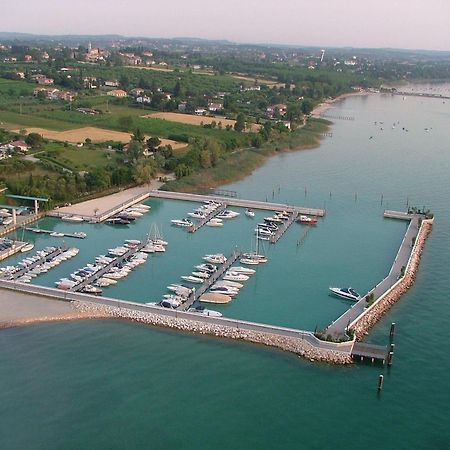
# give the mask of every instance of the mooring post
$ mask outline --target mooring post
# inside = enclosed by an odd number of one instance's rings
[[[393,339],[395,335],[395,327],[396,323],[391,323],[390,332],[390,339]]]
[[[378,385],[378,391],[381,391],[383,387],[384,377],[381,373],[379,376]]]
[[[391,343],[390,346],[390,352],[394,353],[395,344]]]
[[[391,350],[388,355],[388,366],[391,366],[393,362],[393,358],[394,354]]]

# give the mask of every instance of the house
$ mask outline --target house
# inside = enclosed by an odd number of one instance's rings
[[[208,104],[208,110],[211,112],[215,112],[222,111],[223,109],[223,105],[219,103],[212,103],[212,102]]]
[[[48,78],[44,75],[40,74],[39,75],[35,75],[32,77],[38,85],[50,85],[54,83],[54,81],[52,78]]]
[[[145,103],[150,104],[152,100],[151,97],[144,95],[145,96],[140,96],[136,98],[136,102],[143,104]]]
[[[144,92],[144,89],[140,88],[135,88],[130,91],[130,95],[134,96],[135,97],[141,96]]]
[[[106,80],[104,83],[105,86],[108,87],[119,87],[119,81],[117,80]]]
[[[205,108],[198,108],[200,107],[196,108],[194,112],[195,114],[196,115],[201,116],[205,114],[207,112]]]
[[[33,58],[31,55],[27,54],[25,55],[24,56],[24,61],[29,62],[30,62],[34,59]]]
[[[123,90],[119,89],[115,89],[117,90],[114,90],[107,92],[107,95],[112,96],[118,98],[123,98],[127,96],[127,92]]]
[[[279,104],[275,104],[268,107],[267,106],[266,112],[266,116],[270,118],[274,118],[277,114],[282,117],[286,115],[287,108],[286,104],[281,103]]]
[[[86,77],[84,77],[83,80],[84,88],[89,89],[96,89],[98,86],[96,77],[88,76]]]
[[[10,151],[11,150],[17,150],[17,149],[22,152],[27,152],[29,148],[29,147],[24,141],[20,140],[16,140],[14,141],[10,141],[7,145]]]
[[[187,107],[187,102],[180,102],[178,105],[178,111],[181,112],[185,112]]]

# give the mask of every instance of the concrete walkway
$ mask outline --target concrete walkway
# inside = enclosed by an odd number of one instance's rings
[[[381,296],[397,282],[400,276],[402,267],[406,267],[412,251],[412,240],[418,234],[419,224],[419,219],[424,216],[417,215],[412,216],[412,217],[397,255],[389,273],[379,284],[365,295],[348,310],[330,325],[326,328],[326,334],[337,335],[342,335],[346,332],[346,327],[358,317],[364,310],[367,303],[365,299],[366,296],[373,293],[375,301]]]

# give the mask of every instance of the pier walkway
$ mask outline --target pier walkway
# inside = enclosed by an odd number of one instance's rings
[[[226,202],[228,206],[234,206],[246,208],[275,211],[296,211],[300,214],[322,217],[325,215],[325,210],[321,209],[309,208],[284,204],[234,198],[227,198]],[[157,190],[150,190],[149,197],[198,202],[211,201],[224,202],[223,197],[210,195],[203,195]]]
[[[64,251],[66,250],[66,248],[58,247],[55,251],[47,255],[42,257],[36,261],[20,270],[12,274],[11,279],[15,280],[21,277],[33,269],[37,266],[45,263],[45,262],[50,260],[54,258]]]
[[[51,234],[56,232],[55,230],[47,230],[38,228],[28,227],[24,227],[25,230],[30,231],[36,233]],[[75,233],[57,232],[64,235],[63,237],[67,237],[80,239],[84,239],[87,235],[84,233]]]
[[[241,255],[241,252],[235,251],[226,259],[228,260],[217,269],[199,288],[194,290],[189,296],[187,300],[181,305],[176,309],[184,311],[191,307],[193,303],[197,300],[224,274]]]
[[[212,211],[206,216],[202,219],[192,226],[188,228],[188,232],[193,233],[195,232],[202,227],[208,222],[215,217],[221,213],[226,209],[227,205],[223,203],[219,206],[213,211]]]
[[[90,284],[94,283],[105,274],[109,272],[113,268],[120,264],[125,260],[141,250],[141,249],[147,245],[146,240],[135,247],[128,250],[124,255],[116,257],[113,261],[100,270],[94,273],[89,277],[85,279],[70,289],[71,291],[76,292],[81,291],[85,287]]]
[[[271,244],[275,244],[283,235],[292,224],[297,219],[299,215],[299,211],[294,211],[290,213],[290,215],[289,219],[282,224],[273,236],[270,237],[270,242]]]
[[[413,239],[416,237],[419,229],[419,220],[424,216],[418,215],[411,215],[410,222],[400,247],[389,273],[384,279],[365,295],[348,310],[326,328],[325,333],[333,335],[341,335],[345,334],[347,327],[363,313],[367,305],[366,297],[372,294],[375,301],[384,294],[398,281],[402,274],[402,269],[406,268],[408,262],[411,255]],[[403,213],[397,213],[400,215]]]
[[[363,361],[366,358],[370,359],[373,361],[375,360],[382,361],[383,365],[387,361],[388,357],[388,347],[358,342],[354,343],[351,353],[352,357],[358,358]]]

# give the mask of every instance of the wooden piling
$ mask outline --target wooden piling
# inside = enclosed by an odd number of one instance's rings
[[[395,335],[395,327],[396,323],[391,323],[390,332],[390,338],[393,339]]]
[[[384,377],[381,373],[379,376],[378,385],[378,391],[381,391],[383,387]]]

